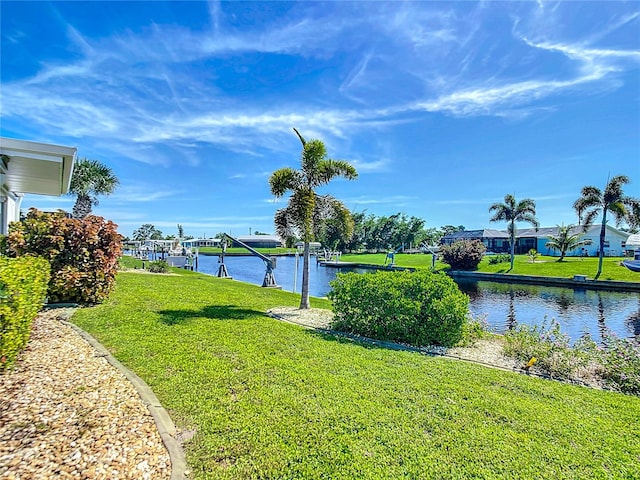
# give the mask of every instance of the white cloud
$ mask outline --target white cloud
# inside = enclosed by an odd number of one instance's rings
[[[393,195],[394,196],[381,197],[383,196],[370,197],[364,196],[348,198],[343,200],[343,203],[347,205],[352,205],[359,206],[370,205],[389,204],[399,206],[403,206],[419,198],[415,196]]]
[[[241,154],[262,157],[266,151],[281,151],[292,126],[297,126],[310,137],[344,141],[372,129],[383,129],[399,123],[418,121],[424,113],[442,113],[453,116],[495,115],[519,120],[536,111],[555,108],[540,102],[556,102],[558,94],[576,92],[592,94],[617,87],[615,73],[637,67],[640,51],[597,47],[548,39],[532,41],[524,33],[515,33],[527,48],[532,55],[559,53],[571,61],[570,68],[552,78],[532,71],[520,78],[509,76],[512,51],[502,51],[480,26],[489,6],[481,5],[462,15],[449,6],[424,8],[419,4],[371,4],[365,12],[360,5],[331,4],[326,12],[313,5],[297,5],[289,16],[270,19],[261,26],[239,30],[232,26],[224,10],[229,7],[212,1],[208,4],[210,28],[199,31],[180,26],[153,24],[144,29],[122,31],[110,37],[92,38],[69,25],[66,33],[81,58],[62,64],[49,63],[33,77],[2,84],[3,117],[24,119],[47,132],[80,139],[89,139],[101,148],[146,164],[166,166],[174,162],[172,149],[192,167],[200,164],[198,149],[210,145]],[[216,69],[191,75],[191,62],[256,52],[285,54],[302,61],[309,56],[322,60],[335,54],[345,55],[351,67],[343,72],[341,79],[326,78],[326,91],[360,102],[358,109],[315,90],[313,98],[281,97],[239,99],[219,85]],[[384,171],[388,163],[384,160],[358,163],[360,172]],[[638,13],[621,18],[608,27],[609,32],[638,19]],[[514,31],[526,29],[516,21]],[[362,39],[353,33],[361,28]],[[332,15],[332,9],[339,10],[342,15]],[[352,10],[359,15],[343,15]]]
[[[358,160],[354,160],[350,162],[356,169],[359,174],[366,173],[373,173],[386,172],[390,170],[390,166],[391,162],[388,158],[383,158],[376,160],[372,161]]]

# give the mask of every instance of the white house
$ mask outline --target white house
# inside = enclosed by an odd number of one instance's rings
[[[0,233],[7,234],[9,222],[19,220],[22,199],[25,193],[58,196],[68,193],[77,151],[76,147],[68,147],[0,137]]]
[[[527,248],[534,248],[540,253],[547,255],[559,255],[559,252],[552,250],[546,246],[549,235],[557,235],[558,231],[558,227],[544,227],[537,230],[531,228],[527,229],[518,229],[517,233],[518,241],[522,248],[523,252],[528,251]],[[603,249],[605,256],[625,256],[627,238],[631,235],[629,233],[617,229],[609,225],[606,225],[605,238]],[[588,228],[585,233],[581,234],[580,240],[592,240],[590,245],[567,252],[567,256],[578,256],[582,255],[591,256],[598,256],[599,252],[601,224],[595,224]],[[578,232],[582,233],[582,227],[577,226],[572,229],[572,233]]]

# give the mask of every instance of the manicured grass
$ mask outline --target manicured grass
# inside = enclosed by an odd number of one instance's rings
[[[72,320],[93,335],[149,384],[179,427],[196,429],[196,436],[186,444],[187,459],[193,469],[193,478],[302,478],[306,479],[399,478],[523,478],[631,478],[636,475],[640,451],[640,398],[547,381],[450,360],[368,346],[320,334],[267,317],[263,312],[273,306],[298,304],[298,295],[197,274],[172,276],[119,273],[115,291],[106,304],[77,311]],[[312,299],[315,306],[328,307],[327,301]]]
[[[564,262],[558,262],[558,257],[544,256],[537,257],[535,263],[531,263],[530,258],[525,255],[516,255],[513,270],[507,273],[514,274],[572,278],[576,275],[585,275],[589,278],[593,279],[597,271],[598,261],[597,257],[582,258],[578,257],[565,257]],[[605,257],[603,261],[603,269],[599,280],[613,280],[633,282],[640,282],[640,274],[632,271],[621,265],[622,257]],[[396,265],[404,267],[425,268],[431,268],[432,262],[430,254],[396,254],[394,260]],[[383,265],[385,258],[385,254],[361,254],[357,255],[342,255],[341,261]],[[492,265],[489,262],[490,256],[485,256],[478,267],[478,272],[499,273],[506,273],[510,266],[509,262]],[[447,270],[449,266],[441,262],[437,262],[435,270]]]

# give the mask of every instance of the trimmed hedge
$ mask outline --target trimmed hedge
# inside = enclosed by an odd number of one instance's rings
[[[26,345],[29,339],[31,324],[41,307],[46,295],[48,282],[50,278],[50,266],[46,259],[38,257],[28,257],[14,258],[0,257],[0,370],[10,368],[15,362],[18,355]]]
[[[359,334],[371,338],[409,343],[416,346],[433,345],[453,346],[463,338],[463,326],[467,320],[469,297],[461,292],[454,281],[445,275],[432,273],[427,271],[409,272],[379,272],[359,275],[355,273],[339,274],[331,284],[332,290],[327,297],[332,301],[335,314],[333,329]]]
[[[117,232],[117,226],[110,221],[106,221],[101,217],[90,215],[83,219],[69,219],[62,213],[44,213],[31,208],[25,219],[11,224],[5,247],[7,256],[39,255],[49,260],[51,267],[51,279],[49,283],[48,296],[50,302],[74,302],[84,304],[92,304],[104,301],[108,296],[114,285],[121,251],[121,237]]]

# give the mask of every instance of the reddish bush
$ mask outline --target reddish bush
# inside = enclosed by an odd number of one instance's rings
[[[118,262],[121,252],[121,237],[117,232],[117,225],[100,217],[90,215],[83,219],[71,219],[60,213],[44,213],[32,208],[23,221],[11,223],[5,246],[7,256],[37,255],[45,258],[51,263],[51,278],[48,288],[49,302],[60,302],[65,301],[86,304],[99,303],[106,299],[114,285]]]
[[[450,245],[440,247],[444,262],[450,265],[452,270],[475,270],[480,262],[485,251],[486,247],[480,242],[476,240],[472,241],[463,240],[455,242]]]

